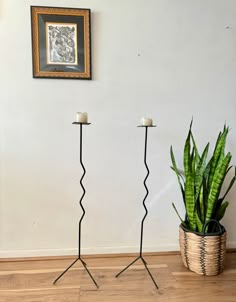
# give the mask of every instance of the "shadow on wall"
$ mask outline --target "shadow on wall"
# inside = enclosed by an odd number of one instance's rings
[[[163,196],[165,196],[166,192],[170,191],[173,186],[175,183],[174,181],[170,181],[170,182],[166,184],[166,186],[155,195],[151,200],[147,200],[146,202],[146,206],[148,211],[149,212],[154,205],[159,201],[161,201]],[[137,228],[138,226],[138,229],[141,222],[140,216],[130,224],[130,227],[128,231],[127,229],[127,234],[133,234]],[[140,197],[140,206],[142,203],[142,197]],[[145,214],[145,210],[143,208],[143,215]]]

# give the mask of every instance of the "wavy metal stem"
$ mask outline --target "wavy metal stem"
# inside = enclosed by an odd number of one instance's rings
[[[86,170],[83,164],[82,159],[82,126],[84,125],[80,124],[80,163],[83,169],[83,174],[80,180],[80,184],[82,188],[83,192],[83,193],[80,199],[79,203],[81,208],[83,212],[83,213],[79,221],[79,225],[78,240],[78,255],[79,259],[81,255],[81,228],[82,228],[81,224],[83,219],[85,215],[85,210],[82,204],[82,201],[86,193],[85,187],[83,185],[82,181],[86,173]]]
[[[148,186],[147,188],[146,181],[148,177],[150,172],[148,167],[146,159],[147,149],[147,139],[148,127],[145,127],[145,140],[144,157],[144,163],[147,170],[147,174],[145,178],[143,184],[144,182],[144,186],[146,189],[146,194],[143,200],[143,206],[145,210],[145,214],[142,220],[141,225],[141,231],[140,248],[140,256],[142,256],[142,252],[143,238],[143,230],[144,220],[145,220],[148,213],[147,206],[146,208],[145,202],[149,193]]]

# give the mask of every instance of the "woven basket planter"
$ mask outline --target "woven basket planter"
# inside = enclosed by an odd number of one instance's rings
[[[208,234],[193,232],[186,229],[180,224],[179,231],[179,235],[180,249],[183,262],[186,267],[190,270],[198,274],[205,275],[217,275],[223,271],[226,252],[226,231],[223,226],[218,224],[220,229],[218,233]]]

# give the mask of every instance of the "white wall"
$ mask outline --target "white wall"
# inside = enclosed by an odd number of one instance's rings
[[[0,172],[1,176],[0,241],[0,257],[21,256],[74,254],[77,247],[77,224],[81,213],[78,203],[81,193],[79,182],[82,172],[79,162],[79,129],[71,123],[75,120],[75,111],[87,111],[92,125],[84,129],[84,163],[88,172],[83,182],[88,192],[83,201],[87,212],[84,220],[82,241],[84,253],[138,252],[140,229],[140,222],[144,213],[142,202],[145,192],[142,182],[146,174],[143,159],[144,131],[136,127],[141,116],[152,116],[158,127],[149,130],[148,161],[151,173],[148,182],[150,193],[147,202],[149,214],[145,223],[144,240],[144,251],[178,250],[178,220],[170,204],[175,201],[180,211],[183,207],[175,176],[170,169],[169,146],[173,144],[177,159],[181,163],[183,145],[190,121],[194,115],[194,132],[201,149],[208,140],[213,144],[225,121],[231,126],[227,149],[233,153],[233,163],[236,164],[236,84],[236,2],[232,0],[123,0],[117,1],[67,0],[34,0],[0,0],[0,59],[1,63],[0,80],[0,125],[1,141]],[[93,81],[42,79],[33,79],[31,69],[31,34],[30,5],[92,8],[92,55]],[[234,221],[236,210],[236,187],[228,197],[231,203],[224,219],[228,232],[228,247],[236,247],[236,227]]]

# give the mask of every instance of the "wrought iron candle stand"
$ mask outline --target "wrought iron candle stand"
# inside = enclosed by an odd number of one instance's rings
[[[83,212],[83,213],[79,221],[78,240],[78,256],[57,278],[53,283],[54,285],[73,265],[78,261],[80,261],[88,274],[97,288],[99,288],[99,287],[89,270],[86,263],[81,257],[81,224],[83,219],[85,215],[85,210],[82,204],[82,201],[86,192],[86,191],[83,185],[82,181],[86,173],[86,170],[83,164],[82,159],[82,129],[83,125],[89,125],[92,123],[87,123],[73,122],[73,124],[80,125],[80,163],[83,169],[83,174],[80,180],[80,184],[83,190],[83,193],[80,199],[80,205]]]
[[[147,266],[147,263],[143,257],[142,253],[143,237],[143,229],[144,221],[148,213],[147,206],[146,208],[145,202],[147,197],[149,193],[149,191],[146,185],[146,181],[149,175],[149,169],[146,161],[147,147],[147,139],[148,127],[157,127],[155,126],[137,126],[140,127],[144,127],[145,129],[145,139],[144,158],[144,163],[146,167],[147,171],[147,174],[144,180],[144,185],[146,189],[146,194],[143,200],[143,205],[145,209],[145,214],[142,220],[141,224],[140,249],[139,256],[115,276],[118,277],[124,272],[137,261],[138,261],[140,258],[142,262],[154,284],[157,289],[158,289],[158,286],[153,277],[150,271]]]

